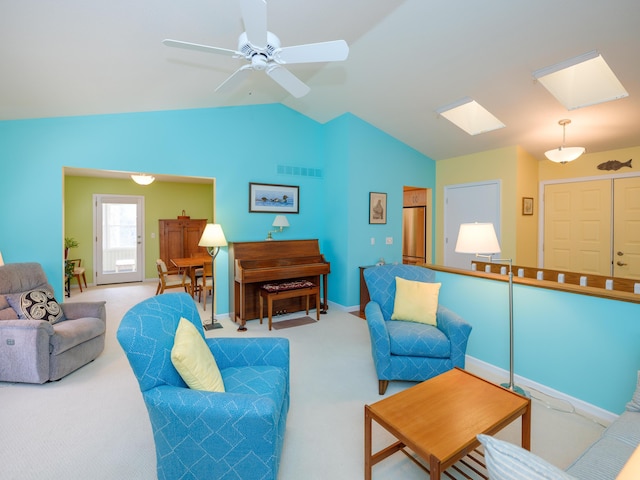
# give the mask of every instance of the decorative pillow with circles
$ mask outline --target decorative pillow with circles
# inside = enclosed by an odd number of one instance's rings
[[[27,292],[5,295],[6,300],[15,311],[20,319],[42,320],[54,324],[66,319],[60,305],[56,300],[52,292],[48,290],[36,289]]]

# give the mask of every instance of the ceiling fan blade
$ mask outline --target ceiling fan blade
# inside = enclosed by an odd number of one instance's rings
[[[332,41],[294,46],[282,48],[273,53],[274,59],[279,63],[286,64],[319,62],[342,61],[348,57],[349,49],[347,43],[343,40]]]
[[[251,45],[260,49],[266,48],[267,44],[267,8],[265,0],[241,0],[240,2],[243,21],[248,40]]]
[[[185,49],[225,55],[230,56],[236,56],[241,55],[239,52],[232,50],[215,47],[192,43],[169,39],[165,39],[162,43],[166,46]]]
[[[251,65],[243,65],[230,76],[221,84],[217,87],[215,91],[223,93],[229,91],[244,81],[248,76],[252,69]]]
[[[307,94],[311,90],[308,86],[300,80],[287,69],[277,64],[272,64],[267,67],[266,72],[269,76],[292,95],[296,98],[299,98]]]

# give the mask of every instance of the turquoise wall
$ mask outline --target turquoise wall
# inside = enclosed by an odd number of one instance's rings
[[[388,262],[401,262],[402,186],[408,185],[435,189],[435,162],[349,113],[322,125],[282,105],[257,106],[10,121],[0,122],[0,199],[3,209],[0,249],[6,262],[40,261],[59,297],[62,291],[63,206],[62,202],[63,166],[216,178],[215,221],[222,224],[229,242],[263,240],[273,220],[273,214],[248,213],[248,182],[274,183],[300,186],[300,214],[288,216],[291,226],[276,237],[280,239],[317,238],[332,270],[329,279],[329,300],[347,308],[359,304],[359,266],[372,264],[382,257]],[[640,365],[640,305],[515,285],[516,373],[612,412],[621,412],[631,395]],[[507,284],[451,274],[438,273],[443,282],[440,300],[474,324],[468,351],[469,355],[508,370]],[[217,260],[218,313],[228,312],[228,254],[223,248]],[[385,226],[368,224],[369,192],[387,192],[388,222]],[[318,169],[320,176],[288,175],[286,166]],[[385,245],[385,237],[393,237],[394,245]],[[437,205],[432,205],[433,219]]]
[[[514,369],[516,374],[614,413],[621,413],[633,394],[640,368],[640,305],[632,303],[514,284]],[[467,350],[468,355],[509,371],[508,283],[436,271],[436,280],[442,283],[439,301],[466,319],[473,327]]]
[[[377,251],[367,255],[350,255],[352,236],[368,237],[368,191],[389,191],[395,206],[403,183],[414,184],[414,172],[419,169],[426,184],[434,185],[434,162],[381,131],[348,114],[324,126],[280,104],[256,106],[10,121],[0,122],[0,158],[4,167],[0,179],[0,197],[4,206],[6,224],[12,227],[0,230],[0,249],[6,262],[39,261],[58,293],[62,291],[63,207],[62,203],[63,167],[149,172],[159,174],[212,177],[216,179],[215,221],[222,224],[228,241],[262,241],[270,229],[274,214],[248,213],[248,183],[252,182],[296,185],[300,186],[300,213],[288,216],[291,227],[276,235],[278,239],[318,238],[323,252],[333,266],[329,281],[329,299],[342,305],[356,305],[359,300],[358,286],[349,284],[357,275],[359,263],[372,261],[383,255]],[[228,250],[223,249],[217,259],[218,312],[228,312]],[[374,226],[377,230],[395,238],[395,259],[400,260],[400,217],[394,217],[387,226]],[[313,169],[321,175],[292,174],[288,167]],[[408,173],[389,175],[390,170],[406,168]]]

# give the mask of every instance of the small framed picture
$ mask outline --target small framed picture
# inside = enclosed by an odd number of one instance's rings
[[[299,213],[299,187],[284,185],[249,183],[249,212],[276,213]]]
[[[531,197],[523,197],[522,202],[522,214],[525,215],[533,215],[533,198]]]
[[[370,192],[369,213],[369,224],[387,224],[387,193]]]

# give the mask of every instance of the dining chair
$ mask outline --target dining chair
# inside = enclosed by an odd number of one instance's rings
[[[204,264],[202,277],[198,281],[199,301],[202,301],[203,305],[203,310],[207,311],[206,310],[207,297],[209,292],[212,292],[213,288],[212,262],[205,262]]]
[[[180,274],[170,273],[167,268],[166,264],[161,258],[156,260],[159,281],[156,292],[156,295],[164,293],[165,289],[178,288],[182,288],[187,293],[191,284],[191,280],[189,276],[187,276],[186,271]]]
[[[86,278],[85,272],[85,268],[81,266],[81,259],[72,259],[66,261],[73,266],[72,275],[73,278],[76,278],[78,284],[81,292],[83,292],[82,283],[83,281],[85,288],[88,288]]]

